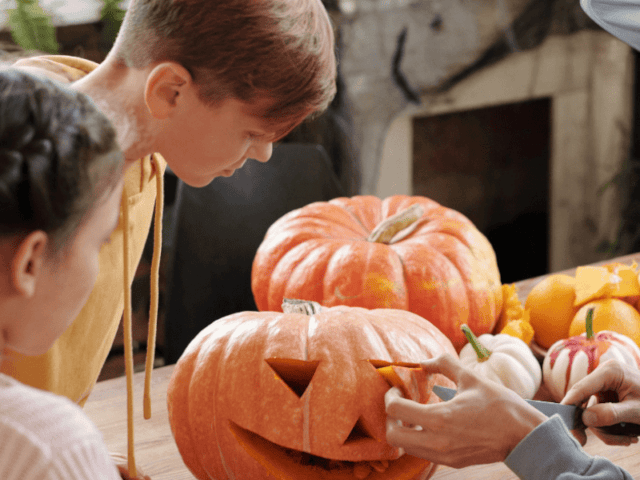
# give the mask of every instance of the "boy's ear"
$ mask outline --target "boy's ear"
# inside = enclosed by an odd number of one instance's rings
[[[19,294],[29,298],[34,295],[38,278],[41,272],[47,245],[48,237],[46,233],[42,231],[34,231],[23,240],[19,244],[11,265],[11,282],[13,287]]]
[[[178,104],[178,99],[192,83],[192,78],[189,72],[184,67],[177,63],[173,62],[163,62],[154,67],[147,77],[144,94],[146,104],[149,111],[154,118],[160,119],[164,119],[170,116],[173,110]]]

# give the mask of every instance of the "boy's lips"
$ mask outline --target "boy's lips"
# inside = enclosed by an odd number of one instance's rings
[[[223,176],[228,177],[232,176],[235,172],[237,170],[243,167],[247,160],[248,159],[243,159],[243,160],[233,165],[229,168],[224,170],[219,173]]]

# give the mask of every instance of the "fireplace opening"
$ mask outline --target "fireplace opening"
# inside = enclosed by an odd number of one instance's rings
[[[413,119],[413,194],[425,196],[466,215],[487,237],[494,247],[503,283],[510,283],[548,273],[549,255],[551,100],[547,98],[530,101]]]

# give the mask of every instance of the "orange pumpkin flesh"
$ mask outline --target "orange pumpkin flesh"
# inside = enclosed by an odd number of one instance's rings
[[[252,272],[252,288],[256,304],[261,311],[278,311],[284,298],[297,298],[315,301],[326,306],[344,305],[359,306],[370,309],[387,308],[408,310],[429,320],[447,336],[458,350],[467,342],[459,327],[466,323],[479,333],[488,333],[493,330],[502,309],[502,290],[495,254],[490,243],[465,216],[424,197],[396,195],[382,200],[373,196],[361,196],[314,203],[283,216],[271,226],[255,257]],[[391,239],[381,242],[370,238],[372,232],[388,218],[409,210],[416,204],[423,212],[414,223]]]
[[[276,479],[355,479],[381,480],[389,478],[410,480],[427,479],[436,468],[430,462],[407,455],[399,456],[399,450],[386,443],[384,395],[390,386],[377,368],[390,366],[410,395],[423,396],[426,403],[440,401],[430,392],[434,383],[453,387],[449,380],[439,375],[421,377],[415,366],[421,361],[447,352],[455,355],[454,347],[437,329],[423,319],[405,311],[334,307],[311,316],[270,312],[243,312],[214,322],[194,339],[176,366],[168,390],[169,417],[175,440],[185,463],[197,478]]]
[[[390,461],[353,462],[343,461],[337,461],[310,455],[297,451],[283,448],[263,438],[236,425],[232,425],[231,430],[239,444],[243,446],[249,455],[274,477],[280,480],[318,479],[343,480],[352,480],[356,478],[371,480],[416,480],[428,477],[435,469],[435,465],[419,458],[406,455],[396,460]],[[242,478],[251,478],[247,476]]]
[[[409,367],[398,365],[389,365],[389,366],[378,368],[378,372],[385,378],[390,385],[399,388],[404,397],[420,403],[426,403],[428,402],[433,385],[429,376],[421,367]]]

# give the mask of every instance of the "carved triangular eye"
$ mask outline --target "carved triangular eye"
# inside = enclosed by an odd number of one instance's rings
[[[293,359],[275,358],[265,359],[265,360],[279,377],[286,383],[288,387],[300,397],[303,395],[310,383],[320,362],[318,361],[308,361]]]
[[[356,442],[364,440],[377,440],[368,430],[365,426],[362,417],[359,417],[358,419],[344,443],[345,445]]]

